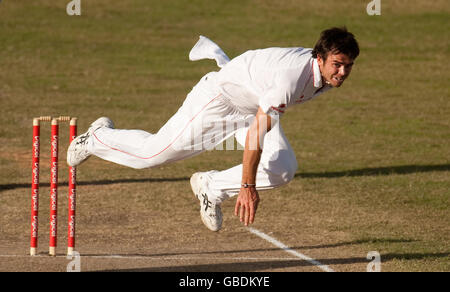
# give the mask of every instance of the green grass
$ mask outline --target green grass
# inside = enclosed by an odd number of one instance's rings
[[[321,1],[292,1],[189,0],[171,1],[127,0],[116,2],[103,0],[82,2],[82,17],[68,17],[65,12],[66,1],[41,0],[37,1],[1,1],[0,6],[0,103],[3,113],[0,117],[0,186],[28,183],[32,117],[42,115],[70,115],[79,117],[81,131],[99,116],[110,116],[119,128],[139,128],[154,132],[176,111],[191,88],[204,73],[217,69],[213,61],[188,62],[188,53],[201,33],[216,41],[231,58],[249,49],[276,46],[313,46],[320,32],[327,27],[346,25],[357,37],[362,50],[350,78],[341,89],[333,91],[313,101],[289,110],[281,122],[297,155],[299,169],[295,180],[288,186],[264,195],[267,203],[262,207],[259,219],[270,227],[281,228],[291,222],[308,223],[305,232],[349,243],[348,247],[366,251],[379,250],[387,258],[383,270],[402,271],[450,271],[448,255],[450,243],[449,218],[450,178],[450,78],[446,61],[450,56],[448,35],[449,1],[382,1],[382,15],[369,17],[364,11],[369,0]],[[237,151],[212,151],[186,161],[156,169],[138,171],[93,159],[79,174],[80,181],[188,177],[193,171],[229,167],[238,163],[242,153]],[[0,191],[0,207],[7,208],[6,194],[19,195],[26,201],[25,188]],[[150,190],[133,184],[123,187],[137,196]],[[172,190],[169,183],[165,188],[169,194],[175,195],[182,184],[177,182]],[[283,213],[275,208],[287,198],[291,203]],[[145,202],[145,208],[162,208]],[[7,220],[9,214],[2,214],[0,220]],[[67,147],[67,141],[63,141],[61,147]]]

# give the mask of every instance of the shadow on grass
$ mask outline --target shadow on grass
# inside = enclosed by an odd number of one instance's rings
[[[218,251],[210,251],[167,253],[145,254],[130,254],[116,255],[131,260],[138,259],[143,260],[148,259],[154,261],[159,259],[164,262],[166,257],[172,257],[173,261],[179,256],[181,262],[184,256],[190,256],[197,255],[198,258],[192,257],[197,262],[202,261],[202,256],[215,254],[218,258],[214,258],[214,264],[204,264],[182,265],[164,266],[140,268],[134,268],[115,270],[111,269],[101,271],[114,272],[243,272],[270,271],[278,269],[301,267],[313,267],[315,264],[299,259],[293,259],[289,256],[284,260],[279,258],[280,248],[268,248],[264,249],[253,249]],[[410,239],[380,238],[373,239],[365,239],[321,245],[291,247],[292,250],[304,250],[330,248],[335,248],[343,246],[372,243],[405,243],[417,241]],[[449,252],[441,253],[381,253],[381,262],[388,262],[394,260],[413,260],[436,259],[446,258],[450,256]],[[334,258],[327,258],[315,259],[320,263],[331,266],[341,265],[362,264],[367,264],[371,261],[364,257]],[[262,251],[268,259],[264,261],[264,256],[258,256],[262,259],[252,259],[254,253],[261,253]],[[84,254],[81,256],[94,257],[107,257],[110,255],[92,254]],[[238,259],[233,258],[220,257],[229,254],[242,254]],[[268,260],[272,257],[271,252],[276,252],[277,260]],[[216,263],[221,260],[226,261],[232,260],[232,263]],[[211,260],[211,257],[204,260]]]
[[[149,183],[170,182],[185,181],[189,181],[190,177],[180,177],[176,178],[152,178],[120,179],[108,180],[86,181],[78,181],[76,184],[82,186],[87,185],[108,185],[124,183]],[[12,184],[8,184],[0,185],[0,192],[13,189],[27,188],[31,188],[31,183],[16,183]],[[40,187],[49,187],[51,183],[39,183]],[[59,184],[60,187],[68,186],[68,182],[67,181],[61,182]]]
[[[427,172],[440,171],[450,171],[450,164],[440,164],[438,165],[414,165],[392,166],[386,167],[364,168],[360,169],[348,170],[333,172],[297,173],[294,177],[309,178],[332,178],[347,177],[370,176],[388,175],[397,174],[407,174]]]
[[[288,260],[254,261],[250,261],[227,263],[201,264],[193,265],[164,266],[160,267],[135,268],[114,270],[103,270],[101,271],[120,272],[248,272],[261,271],[295,267],[310,267],[315,266],[308,261],[287,259]],[[426,254],[418,253],[409,253],[405,254],[395,253],[381,254],[381,263],[395,260],[413,260],[432,259],[445,258],[450,256],[450,253],[445,253]],[[354,258],[316,259],[320,263],[328,265],[368,264],[371,261],[364,257],[352,257]],[[153,256],[148,256],[154,260],[158,258]],[[195,262],[201,260],[200,256]],[[216,261],[220,260],[220,258],[213,260]]]
[[[231,250],[209,251],[189,252],[169,253],[147,254],[135,254],[119,255],[117,256],[130,257],[134,257],[138,258],[142,257],[147,258],[152,258],[174,256],[184,256],[201,255],[228,254],[232,254],[262,252],[278,252],[282,249],[275,247],[274,248],[256,249]],[[335,248],[345,246],[362,244],[379,243],[405,243],[414,242],[417,240],[409,239],[399,239],[381,238],[376,239],[364,239],[352,241],[341,242],[332,244],[301,246],[290,247],[291,250],[307,250],[316,249]],[[103,255],[95,254],[84,254],[84,256],[100,257]]]
[[[387,175],[396,174],[406,174],[437,171],[450,171],[450,164],[441,164],[437,165],[412,165],[394,166],[386,167],[366,168],[351,170],[347,170],[335,172],[297,173],[294,177],[309,178],[333,178],[346,177],[369,176]],[[190,177],[179,177],[177,178],[145,178],[104,180],[90,181],[80,181],[76,183],[79,185],[107,185],[123,183],[154,183],[165,182],[188,181]],[[31,183],[14,183],[10,184],[6,184],[0,185],[0,192],[8,190],[24,188],[30,188]],[[45,187],[49,187],[50,183],[41,183],[40,186]],[[61,182],[59,186],[67,186],[68,182]]]

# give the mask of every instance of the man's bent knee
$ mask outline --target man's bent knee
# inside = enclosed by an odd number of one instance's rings
[[[284,183],[285,184],[286,184],[293,180],[295,176],[298,166],[296,159],[293,159],[286,167],[285,171],[282,175],[282,179]]]
[[[298,166],[296,159],[295,158],[295,157],[289,160],[285,160],[283,164],[279,164],[275,168],[273,164],[271,168],[269,164],[269,167],[268,172],[270,173],[269,176],[271,183],[272,184],[278,186],[284,185],[290,182],[295,176]]]

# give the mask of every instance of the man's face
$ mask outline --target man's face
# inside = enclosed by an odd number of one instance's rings
[[[350,58],[346,55],[341,53],[334,54],[330,52],[325,60],[318,55],[317,58],[323,81],[324,81],[334,87],[340,87],[344,81],[349,75],[352,69],[353,64],[354,60]]]

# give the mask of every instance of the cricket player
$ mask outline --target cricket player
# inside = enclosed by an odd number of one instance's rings
[[[188,158],[213,148],[229,138],[235,137],[244,150],[241,164],[225,170],[212,170],[194,173],[190,180],[191,188],[200,202],[200,214],[203,222],[211,231],[219,231],[222,225],[221,202],[237,194],[234,214],[246,225],[253,223],[260,199],[258,191],[272,189],[286,184],[294,178],[297,168],[295,155],[282,129],[282,117],[290,107],[306,102],[331,89],[340,87],[350,74],[355,60],[359,54],[359,46],[353,35],[345,27],[325,29],[313,49],[299,47],[250,50],[231,60],[214,42],[202,35],[189,54],[190,60],[215,59],[221,70],[204,75],[188,95],[178,110],[156,134],[140,130],[115,129],[112,121],[104,116],[93,122],[87,132],[74,139],[68,148],[67,161],[70,166],[77,166],[92,155],[116,163],[137,169],[154,167]]]

